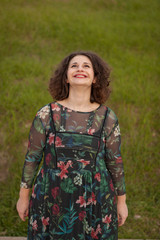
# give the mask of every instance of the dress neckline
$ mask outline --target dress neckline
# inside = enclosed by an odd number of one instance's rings
[[[96,109],[95,109],[91,111],[86,111],[88,112],[74,110],[63,105],[57,102],[53,102],[60,106],[64,108],[62,109],[68,109],[70,111],[78,113],[84,113],[85,114],[94,112],[98,110],[102,105],[101,103]]]

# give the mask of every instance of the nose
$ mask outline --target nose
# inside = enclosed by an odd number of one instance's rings
[[[78,71],[83,71],[83,67],[82,66],[78,66],[77,72]]]

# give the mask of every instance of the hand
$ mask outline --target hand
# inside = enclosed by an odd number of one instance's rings
[[[118,226],[122,226],[125,222],[127,217],[128,217],[128,210],[127,206],[125,202],[123,203],[119,203],[118,201],[117,206],[117,210],[118,222]]]
[[[29,199],[25,199],[19,198],[18,202],[17,200],[17,205],[16,205],[18,213],[22,221],[25,221],[27,216],[28,216],[29,210]]]

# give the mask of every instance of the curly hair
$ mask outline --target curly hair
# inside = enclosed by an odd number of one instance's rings
[[[66,57],[64,58],[55,71],[53,75],[50,80],[49,87],[49,91],[53,99],[60,100],[66,99],[69,95],[69,82],[68,84],[66,80],[67,78],[67,73],[69,64],[71,59],[78,55],[83,55],[89,58],[93,66],[94,74],[96,78],[96,83],[92,84],[90,101],[91,103],[96,102],[100,104],[105,103],[105,102],[108,98],[111,91],[110,92],[109,85],[110,81],[109,80],[110,73],[110,69],[107,63],[100,58],[96,53],[89,51],[78,51],[72,53]]]

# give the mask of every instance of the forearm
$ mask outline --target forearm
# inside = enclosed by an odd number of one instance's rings
[[[25,221],[27,216],[28,216],[29,210],[29,197],[30,189],[20,188],[19,197],[18,202],[17,200],[17,205],[16,205],[18,213],[20,217],[23,221]]]
[[[117,203],[122,204],[126,202],[126,194],[118,196],[117,197]]]
[[[122,226],[125,222],[128,215],[128,210],[126,202],[126,194],[119,196],[117,196],[117,210],[118,222],[118,226]]]
[[[20,199],[24,200],[28,200],[29,199],[30,189],[31,188],[28,189],[24,188],[20,188],[19,197]]]

